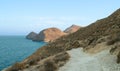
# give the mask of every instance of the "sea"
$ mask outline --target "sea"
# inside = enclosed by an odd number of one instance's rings
[[[47,44],[48,43],[42,42],[34,42],[25,38],[25,36],[0,36],[0,71],[5,68],[10,66],[17,62],[19,62],[23,60],[32,54],[39,48]]]

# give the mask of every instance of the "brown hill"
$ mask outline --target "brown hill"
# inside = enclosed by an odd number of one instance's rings
[[[27,65],[31,66],[32,65],[36,64],[37,62],[42,60],[50,56],[52,56],[61,52],[75,48],[82,47],[86,50],[88,50],[92,48],[94,49],[96,47],[94,46],[103,42],[107,42],[108,47],[116,45],[118,45],[114,43],[119,43],[120,40],[115,39],[120,37],[120,36],[116,36],[115,38],[111,38],[113,37],[119,33],[120,33],[120,9],[119,9],[116,11],[111,15],[103,19],[97,21],[86,27],[82,28],[76,32],[72,34],[65,36],[62,37],[58,39],[53,42],[50,43],[45,46],[44,46],[36,51],[36,52],[22,62],[20,63],[24,64],[24,68]],[[120,50],[119,52],[118,50],[119,54],[117,54],[118,62],[119,64],[120,58]],[[13,66],[13,67],[9,68],[12,69],[17,68]],[[112,52],[115,49],[111,49]],[[19,69],[21,69],[20,66]],[[96,50],[98,50],[97,48]],[[107,38],[104,38],[105,37]]]
[[[65,36],[64,35],[72,33],[77,31],[78,29],[79,31],[80,26],[74,25],[73,25],[68,28],[63,32],[59,29],[57,28],[48,28],[43,30],[38,34],[34,32],[29,33],[26,37],[28,39],[35,41],[41,41],[48,42],[53,41],[61,37],[61,36]]]
[[[66,34],[59,29],[57,28],[47,28],[49,29],[45,29],[40,32],[33,40],[34,41],[43,41],[48,42],[53,41],[59,38],[64,35]]]
[[[65,33],[70,33],[68,34],[73,33],[79,30],[81,27],[76,25],[73,25],[64,30]]]

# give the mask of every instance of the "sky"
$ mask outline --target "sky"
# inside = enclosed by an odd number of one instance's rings
[[[97,20],[104,18],[108,16],[115,11],[120,8],[120,0],[0,0],[0,35],[26,35],[30,32],[33,31],[39,33],[41,30],[52,27],[56,27],[62,30],[63,30],[72,25],[73,24],[75,24],[81,26],[86,26],[96,21]]]

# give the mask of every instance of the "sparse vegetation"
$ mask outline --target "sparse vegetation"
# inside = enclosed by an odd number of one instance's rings
[[[63,66],[69,59],[70,57],[68,53],[66,52],[62,52],[60,53],[55,54],[57,55],[51,56],[49,57],[40,61],[35,65],[34,66],[30,66],[27,70],[27,71],[31,70],[32,71],[36,71],[34,70],[39,71],[57,71],[59,67]]]
[[[16,63],[11,67],[6,70],[7,71],[17,71],[21,70],[25,68],[23,63]]]
[[[117,56],[117,63],[120,63],[120,51],[119,54]]]
[[[117,48],[117,46],[113,47],[115,48],[111,48],[110,53],[112,54]]]
[[[61,53],[56,55],[53,60],[56,61],[54,62],[58,64],[58,66],[63,66],[65,63],[70,57],[68,54],[69,53],[63,52]]]
[[[117,42],[120,41],[120,34],[116,34],[111,36],[109,42],[108,40],[107,45],[112,45]]]
[[[109,36],[113,34],[115,34],[120,33],[120,17],[117,16],[120,15],[120,9],[117,10],[117,11],[108,17],[97,21],[94,23],[93,23],[90,25],[84,28],[82,28],[76,32],[72,34],[65,36],[62,37],[56,40],[55,41],[50,43],[45,46],[44,46],[36,51],[35,53],[28,57],[26,61],[23,62],[26,63],[26,64],[30,62],[31,62],[30,65],[34,65],[32,64],[37,63],[38,59],[37,61],[37,57],[38,55],[40,59],[39,60],[45,59],[46,58],[50,56],[52,56],[58,53],[63,52],[67,50],[69,50],[75,48],[84,46],[85,49],[88,46],[96,44],[97,41],[100,37]],[[111,45],[115,43],[118,41],[120,41],[120,35],[118,38],[118,36],[116,37],[111,37],[114,39],[112,39],[106,44]],[[48,69],[53,70],[49,68],[51,67],[49,66],[52,66],[54,70],[52,71],[56,70],[57,67],[55,67],[53,62],[48,62],[50,61],[46,62]],[[65,59],[67,58],[63,59],[64,57],[63,55],[62,59],[58,56],[59,57],[55,59],[55,62],[59,62],[59,60],[67,60]],[[120,52],[118,56],[118,62],[117,60],[118,64],[120,62],[119,58],[120,60]],[[18,63],[18,68],[16,67],[16,69],[22,69],[23,68],[19,68],[19,64]],[[15,67],[14,65],[11,69],[14,69]],[[79,41],[83,41],[80,43],[79,42]],[[33,59],[32,63],[31,60],[31,59]],[[80,45],[82,43],[84,44]],[[45,70],[48,71],[50,70]],[[75,42],[76,41],[78,42]]]
[[[44,62],[45,71],[57,71],[58,67],[58,66],[55,62],[51,60],[48,60]]]
[[[43,65],[44,69],[43,67],[44,71],[57,71],[57,69],[61,66],[63,66],[66,62],[67,61],[68,61],[70,57],[68,53],[66,52],[62,52],[60,53],[59,53],[52,57],[50,57],[46,60],[44,61]],[[40,70],[41,70],[41,69],[40,68]]]
[[[39,62],[41,58],[38,56],[35,56],[31,57],[31,59],[25,64],[29,64],[30,66],[33,65],[37,64],[38,60]]]

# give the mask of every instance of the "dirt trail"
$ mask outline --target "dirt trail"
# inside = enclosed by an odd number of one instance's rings
[[[106,50],[101,51],[100,53],[94,54],[93,55],[83,52],[82,48],[77,48],[79,49],[74,49],[70,51],[67,52],[69,53],[71,57],[69,61],[62,67],[58,70],[61,71],[120,71],[120,64],[118,64],[114,61],[116,61],[116,56],[110,54],[108,49]]]

